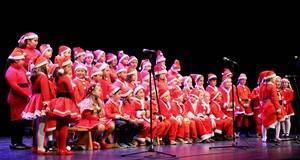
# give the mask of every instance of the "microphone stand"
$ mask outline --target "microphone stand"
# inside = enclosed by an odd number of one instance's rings
[[[232,107],[233,111],[232,112],[233,118],[232,122],[233,126],[233,131],[234,135],[232,141],[232,145],[219,146],[209,147],[209,149],[224,148],[231,148],[246,149],[250,147],[245,145],[241,146],[243,145],[238,145],[238,141],[236,140],[235,131],[236,130],[235,127],[236,126],[235,123],[235,108],[234,104],[235,100],[234,95],[234,86],[233,81],[231,87],[232,93],[232,98],[231,96],[232,102]],[[233,71],[233,75],[234,73],[234,69],[235,63],[238,67],[238,63],[230,61],[227,62],[231,62],[232,67]]]
[[[146,153],[151,152],[153,153],[166,155],[172,157],[176,157],[176,155],[171,154],[158,151],[157,152],[154,148],[153,141],[153,131],[152,126],[153,128],[153,123],[152,102],[152,79],[151,77],[155,75],[154,73],[154,69],[153,65],[151,65],[151,67],[149,71],[149,81],[150,81],[149,85],[150,89],[149,88],[150,94],[149,93],[150,99],[150,145],[147,151],[142,151],[133,153],[125,154],[121,155],[121,157],[129,156],[134,155]],[[160,109],[159,106],[157,90],[156,83],[154,77],[153,77],[155,93],[158,107],[158,109]],[[151,55],[154,53],[149,51],[149,57],[151,64],[156,64],[155,63],[155,58]],[[150,155],[152,158],[156,158],[154,157],[153,157]],[[147,157],[149,156],[144,156]]]

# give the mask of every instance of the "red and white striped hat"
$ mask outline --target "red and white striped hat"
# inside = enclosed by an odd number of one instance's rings
[[[47,50],[49,50],[53,51],[53,50],[50,45],[51,44],[42,44],[40,47],[40,51],[43,56],[44,54]]]

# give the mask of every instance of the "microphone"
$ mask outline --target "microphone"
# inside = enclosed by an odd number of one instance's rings
[[[292,78],[299,77],[297,75],[285,75],[286,78]]]
[[[155,53],[157,51],[148,49],[143,49],[144,54],[146,52],[151,52]]]
[[[233,63],[237,65],[238,63],[226,57],[223,57],[223,60],[229,62]]]

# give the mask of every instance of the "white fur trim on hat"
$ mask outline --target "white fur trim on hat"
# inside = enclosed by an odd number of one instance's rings
[[[156,63],[158,63],[166,60],[166,58],[162,56],[160,57],[156,60]]]
[[[133,94],[136,95],[136,94],[140,89],[144,89],[144,87],[140,85],[138,86],[134,89]]]
[[[156,72],[155,71],[155,75],[166,74],[167,72],[167,70],[163,69],[163,70]]]
[[[70,48],[66,48],[65,50],[60,53],[60,55],[64,55],[65,52],[71,51],[71,49]]]
[[[264,77],[265,81],[267,79],[275,78],[276,76],[276,74],[274,74]]]
[[[46,60],[34,66],[34,68],[37,68],[46,64],[48,64],[48,61]]]
[[[102,63],[100,67],[99,66],[99,70],[101,70],[101,71],[110,66],[106,63]]]
[[[53,52],[53,49],[49,46],[47,46],[47,49],[46,47],[42,53],[43,56],[44,54],[47,50],[52,50]]]
[[[130,57],[126,54],[125,54],[119,59],[120,63],[124,58],[128,58]]]
[[[137,61],[139,60],[135,57],[131,59],[128,61],[128,64],[135,60]]]
[[[62,67],[73,63],[72,62],[70,59],[62,63]],[[63,53],[64,53],[64,52],[63,51]]]
[[[212,76],[208,77],[208,81],[214,78],[218,78],[217,77],[216,75],[210,75]]]
[[[25,59],[25,56],[23,55],[19,55],[21,56],[9,56],[8,59],[15,60]]]
[[[117,74],[121,72],[127,72],[127,69],[125,68],[124,68],[117,70],[116,73]]]
[[[83,70],[87,71],[87,67],[83,65],[77,65],[74,70],[76,71],[78,69],[85,69]]]
[[[114,55],[109,59],[106,59],[107,62],[110,62],[114,60],[115,59],[117,59],[117,57],[118,56]]]
[[[137,71],[135,70],[130,71],[132,72],[127,73],[127,75],[132,75],[137,73]]]
[[[91,78],[92,77],[96,75],[101,75],[103,72],[99,70],[98,71],[91,74]]]
[[[75,55],[75,59],[80,56],[86,55],[85,54],[85,52],[81,52],[76,54]]]

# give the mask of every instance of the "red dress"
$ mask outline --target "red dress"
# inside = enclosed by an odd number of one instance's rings
[[[294,99],[294,91],[292,89],[288,88],[284,89],[281,92],[283,104],[284,109],[288,117],[289,116],[294,116],[295,112],[294,114],[294,110],[292,106],[292,102]]]
[[[111,84],[110,79],[100,79],[100,84],[102,91],[102,95],[101,99],[104,101],[106,101],[109,97],[109,88]]]
[[[46,105],[48,105],[49,104],[51,97],[50,89],[47,75],[39,71],[38,76],[32,85],[32,90],[33,94],[29,102],[22,113],[22,117],[29,120],[34,119],[38,117],[44,116],[47,114],[45,113]]]
[[[72,87],[71,80],[67,75],[63,75],[61,76],[60,76],[57,83],[56,82],[57,90],[57,98],[54,99],[50,101],[50,103],[47,109],[49,111],[48,114],[51,117],[59,117],[66,118],[71,121],[73,121],[77,120],[81,117],[79,109],[75,104],[74,91]]]
[[[30,97],[31,93],[29,86],[30,84],[28,78],[27,80],[26,71],[23,67],[16,66],[12,63],[9,68],[7,70],[5,76],[5,78],[10,88],[9,95],[8,93],[7,101],[10,106],[10,115],[11,121],[20,120],[22,120],[22,113],[29,100],[29,95]]]
[[[78,105],[80,109],[81,115],[82,116],[78,124],[76,124],[76,127],[91,129],[99,125],[99,124],[103,124],[106,128],[108,127],[107,123],[110,122],[104,115],[104,110],[97,104],[95,104],[91,98],[85,98],[85,99],[81,101]],[[102,107],[105,105],[103,104],[102,104]],[[101,105],[102,102],[100,102],[100,105]]]

